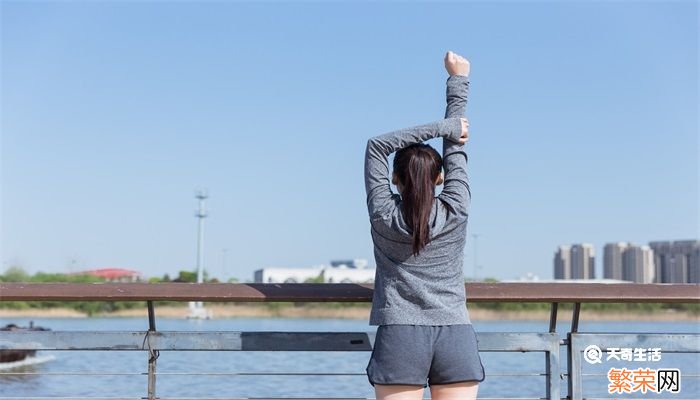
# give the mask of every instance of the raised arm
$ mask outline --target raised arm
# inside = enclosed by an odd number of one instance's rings
[[[459,117],[443,119],[430,123],[385,133],[369,139],[366,147],[364,172],[368,211],[371,220],[385,216],[391,210],[392,196],[390,184],[388,156],[392,153],[413,143],[419,143],[432,138],[441,137],[445,140],[450,139],[458,141],[462,133],[462,122]]]
[[[469,85],[469,80],[468,76],[462,75],[452,75],[447,78],[446,87],[446,98],[447,104],[445,114],[445,118],[456,117],[464,117],[466,108]]]
[[[443,165],[445,172],[443,189],[438,198],[445,203],[454,211],[456,216],[461,219],[468,216],[471,195],[467,171],[467,155],[464,149],[464,144],[446,137],[443,141]],[[447,80],[446,98],[447,104],[444,118],[456,118],[464,116],[466,107],[469,85],[469,61],[449,51],[445,58],[445,65],[450,75]]]

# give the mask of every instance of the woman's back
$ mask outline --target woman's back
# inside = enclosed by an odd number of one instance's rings
[[[402,215],[399,196],[394,194],[396,207],[387,215],[388,219],[378,219],[371,222],[371,232],[374,245],[374,253],[377,266],[373,298],[369,325],[398,324],[435,325],[467,324],[471,323],[466,306],[466,295],[464,283],[463,264],[464,249],[466,240],[467,217],[460,218],[448,211],[439,198],[435,198],[433,210],[430,216],[431,239],[418,255],[413,255],[411,245],[412,235]]]

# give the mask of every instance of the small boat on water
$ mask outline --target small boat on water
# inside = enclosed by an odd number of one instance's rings
[[[36,350],[8,349],[3,349],[2,343],[0,343],[0,369],[14,368],[16,367],[35,364],[45,362],[54,358],[53,356],[41,357],[36,356]],[[30,321],[29,327],[22,327],[12,323],[8,324],[3,327],[0,327],[0,331],[46,331],[51,329],[34,325],[33,321]]]

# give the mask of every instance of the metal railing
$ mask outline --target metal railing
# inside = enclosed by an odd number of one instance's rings
[[[98,283],[79,284],[59,283],[34,284],[30,283],[0,283],[0,301],[145,301],[148,309],[149,330],[145,331],[118,332],[114,331],[50,331],[0,332],[0,349],[53,350],[95,350],[142,351],[148,354],[148,381],[145,397],[129,397],[139,399],[167,399],[157,396],[156,388],[157,368],[159,351],[372,351],[375,333],[369,332],[241,332],[235,331],[201,332],[157,331],[154,301],[257,302],[371,302],[373,288],[372,284],[262,284]],[[561,399],[562,380],[566,380],[567,400],[583,400],[582,354],[592,343],[604,349],[636,345],[653,346],[665,352],[700,353],[700,335],[691,332],[682,334],[646,333],[579,333],[578,326],[582,303],[700,303],[700,284],[632,284],[574,283],[465,283],[469,303],[490,302],[535,302],[551,304],[548,332],[477,332],[479,350],[483,352],[544,352],[544,372],[536,374],[545,377],[544,399]],[[563,339],[556,331],[558,309],[560,303],[573,303],[571,327]],[[560,350],[562,346],[566,349],[567,363],[566,371],[561,371]],[[270,375],[263,373],[226,373],[225,375]],[[20,372],[0,372],[0,377],[4,374],[24,374]],[[0,399],[16,399],[20,397],[0,397]],[[217,399],[233,399],[237,397],[217,397]]]

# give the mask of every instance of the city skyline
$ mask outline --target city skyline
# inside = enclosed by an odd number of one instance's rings
[[[621,241],[606,243],[603,247],[603,254],[602,279],[608,279],[629,281],[639,283],[700,283],[700,240],[666,240],[664,241],[652,241],[645,245],[638,245],[634,243]],[[595,247],[588,243],[576,243],[568,245],[559,245],[554,253],[553,264],[553,273],[554,279],[596,279],[595,264]]]
[[[658,278],[656,272],[654,260],[654,253],[650,246],[646,245],[639,246],[635,244],[627,242],[607,243],[604,248],[604,270],[603,274],[604,278],[625,280],[632,281],[639,283],[654,283]]]
[[[698,238],[698,5],[694,2],[617,2],[328,4],[84,2],[2,2],[2,17],[1,268],[19,265],[31,273],[78,270],[110,266],[134,269],[155,277],[196,266],[195,188],[209,188],[204,265],[212,276],[247,278],[268,265],[310,266],[334,258],[367,258],[374,264],[362,176],[363,155],[368,137],[444,118],[445,103],[444,53],[450,49],[471,61],[469,104],[470,138],[467,148],[472,199],[464,267],[465,278],[474,276],[474,234],[478,234],[478,276],[506,280],[529,273],[551,277],[552,251],[558,244],[585,240],[597,249],[620,238],[636,244],[669,238]],[[440,150],[440,138],[427,142]]]

